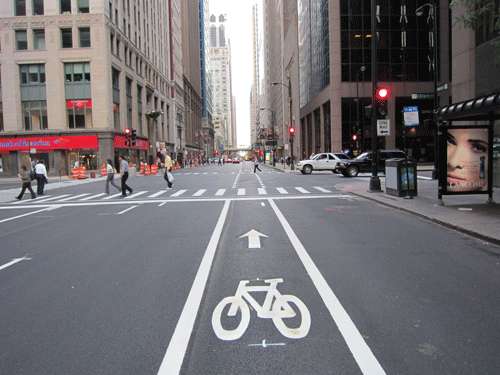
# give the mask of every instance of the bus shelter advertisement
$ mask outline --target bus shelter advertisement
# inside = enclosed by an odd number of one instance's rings
[[[443,132],[443,136],[440,146],[440,158],[441,162],[440,175],[441,182],[440,184],[443,188],[443,194],[480,194],[489,192],[489,168],[492,157],[492,151],[490,139],[490,128],[486,126],[477,126],[473,127],[446,127]]]

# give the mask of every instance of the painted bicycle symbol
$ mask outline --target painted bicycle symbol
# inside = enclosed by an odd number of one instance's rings
[[[281,295],[276,286],[284,280],[280,278],[274,279],[263,280],[270,285],[262,286],[246,286],[251,281],[247,280],[240,281],[235,295],[224,298],[215,308],[212,317],[212,325],[215,333],[219,339],[227,341],[237,340],[245,333],[250,321],[250,310],[249,303],[256,312],[259,318],[271,319],[276,327],[285,337],[293,339],[299,339],[304,337],[308,334],[311,323],[311,319],[310,314],[306,306],[298,297],[291,295]],[[231,305],[226,316],[235,317],[239,309],[241,312],[241,320],[235,329],[225,329],[222,325],[222,314],[225,307],[230,304]],[[300,325],[296,328],[289,328],[283,319],[292,318],[297,315],[290,303],[294,304],[300,313],[301,321]],[[267,292],[264,302],[262,306],[249,294],[253,292]]]

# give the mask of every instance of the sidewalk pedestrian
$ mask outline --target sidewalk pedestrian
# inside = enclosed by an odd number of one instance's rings
[[[172,162],[170,156],[165,152],[164,157],[165,155],[165,167],[164,178],[167,183],[167,189],[172,189],[172,184],[173,186],[172,180],[173,182],[173,177],[171,173]]]
[[[114,183],[114,171],[111,159],[108,158],[107,161],[106,167],[107,177],[105,187],[105,193],[109,195],[109,184],[113,185],[115,187],[121,192],[121,188]]]
[[[45,165],[45,161],[42,159],[40,162],[35,165],[35,170],[34,168],[35,176],[35,177],[37,181],[37,195],[43,195],[44,189],[45,184],[48,183],[48,179],[47,172]]]
[[[261,170],[259,167],[259,160],[256,156],[254,159],[254,173],[256,173],[256,170],[262,171]]]
[[[130,188],[126,183],[127,180],[129,176],[129,171],[127,162],[122,155],[119,157],[120,165],[120,172],[122,197],[126,197],[126,193],[127,189],[130,193],[129,195],[133,193],[133,189]]]
[[[218,160],[218,166],[222,166],[222,162],[220,157]]]
[[[30,174],[27,170],[27,166],[23,165],[21,167],[21,174],[18,174],[18,177],[21,178],[22,182],[22,189],[19,195],[14,198],[21,200],[27,188],[31,193],[31,195],[32,199],[36,198],[35,192],[33,190],[31,186],[31,181]]]

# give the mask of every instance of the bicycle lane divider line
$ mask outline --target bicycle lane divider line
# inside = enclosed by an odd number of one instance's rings
[[[229,207],[231,200],[226,199],[219,218],[206,250],[186,301],[164,357],[157,375],[178,375],[180,371],[200,306],[216,251],[227,216]]]
[[[0,265],[0,270],[2,270],[19,262],[23,260],[31,260],[31,258],[27,258],[27,256],[30,254],[26,254],[24,257],[20,258],[13,259],[13,260],[1,266]]]
[[[312,259],[309,255],[286,219],[277,206],[273,199],[268,199],[269,202],[291,242],[296,252],[307,271],[311,279],[337,326],[356,361],[360,369],[364,375],[387,375],[357,329],[355,325],[326,281]]]
[[[118,213],[115,214],[119,215],[123,214],[137,207],[137,205],[133,206],[132,206]]]
[[[59,206],[55,206],[53,207],[49,207],[39,210],[24,214],[19,215],[14,217],[8,218],[1,220],[0,219],[0,223],[2,223],[13,220],[28,216],[42,212],[47,211],[49,211],[61,207]]]

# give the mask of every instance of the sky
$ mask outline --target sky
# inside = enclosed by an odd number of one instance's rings
[[[250,146],[250,93],[253,77],[252,63],[253,59],[252,42],[252,6],[256,4],[257,0],[209,0],[209,6],[210,14],[225,14],[227,18],[226,26],[227,36],[231,42],[232,76],[232,84],[233,94],[236,98],[237,138],[237,146]]]

